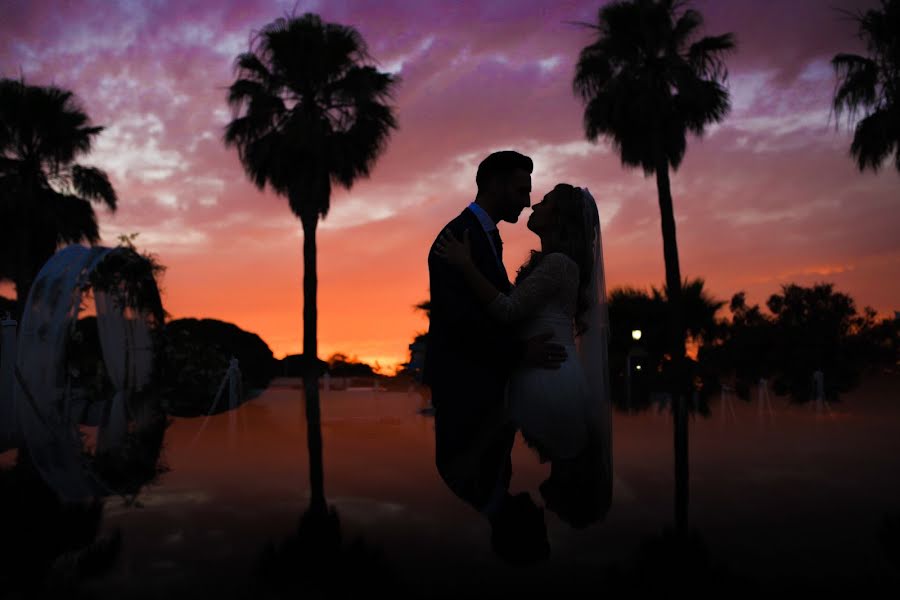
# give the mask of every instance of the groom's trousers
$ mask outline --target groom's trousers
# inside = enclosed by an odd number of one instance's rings
[[[436,465],[443,480],[456,495],[480,511],[484,511],[508,491],[512,473],[511,455],[516,429],[509,420],[504,404],[504,382],[493,382],[471,385],[458,381],[432,386],[432,402],[435,408]]]

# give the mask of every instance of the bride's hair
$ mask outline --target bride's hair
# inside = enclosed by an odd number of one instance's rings
[[[580,335],[587,329],[587,325],[582,319],[590,304],[590,283],[592,278],[593,258],[592,240],[588,239],[585,225],[584,200],[581,190],[569,184],[561,183],[555,186],[552,192],[554,199],[553,207],[554,225],[548,229],[542,240],[547,253],[561,252],[573,260],[579,268],[579,283],[575,317],[576,335]],[[519,283],[529,275],[545,256],[545,252],[532,250],[530,257],[518,270],[515,282]]]

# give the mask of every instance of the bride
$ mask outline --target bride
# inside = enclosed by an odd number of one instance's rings
[[[552,341],[565,346],[568,356],[558,370],[520,368],[511,375],[507,389],[510,415],[528,444],[538,452],[541,460],[564,464],[590,452],[601,454],[611,476],[610,437],[610,408],[607,355],[608,320],[598,211],[594,199],[587,189],[559,183],[535,206],[526,226],[540,238],[541,249],[532,251],[530,259],[518,270],[514,289],[507,295],[499,292],[480,272],[471,259],[468,230],[459,241],[446,229],[438,239],[435,250],[438,255],[461,270],[468,284],[493,318],[519,325],[522,338],[552,332]]]

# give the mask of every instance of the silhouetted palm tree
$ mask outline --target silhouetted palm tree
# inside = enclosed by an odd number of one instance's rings
[[[609,344],[610,361],[614,387],[620,391],[614,397],[617,403],[631,410],[649,408],[649,398],[626,398],[621,391],[625,383],[626,371],[626,356],[638,345],[645,354],[648,368],[642,376],[648,378],[648,391],[665,389],[662,378],[658,377],[658,369],[664,365],[667,348],[666,331],[657,324],[666,322],[671,303],[667,301],[665,289],[651,288],[650,292],[642,289],[623,287],[612,289],[609,294],[609,309],[611,328]],[[715,316],[725,303],[714,298],[704,289],[705,283],[702,278],[685,280],[682,287],[685,329],[700,346],[709,346],[717,337],[721,325]],[[640,342],[631,339],[633,330],[641,330]]]
[[[31,285],[41,267],[61,245],[84,242],[93,244],[99,241],[98,224],[91,202],[100,202],[115,211],[117,198],[105,172],[97,168],[78,164],[77,160],[90,152],[92,143],[103,127],[93,126],[72,92],[53,86],[29,85],[23,80],[0,79],[0,215],[0,279],[9,279],[15,284],[17,296],[17,313],[21,315]]]
[[[895,168],[900,172],[900,0],[881,0],[880,9],[875,8],[852,15],[858,23],[858,36],[866,45],[868,56],[841,53],[834,56],[832,62],[838,81],[833,101],[833,106],[838,118],[845,110],[852,121],[859,110],[866,115],[856,124],[850,154],[855,158],[860,171],[870,168],[876,172],[893,152]]]
[[[623,166],[642,168],[647,175],[656,174],[661,215],[667,288],[671,289],[676,319],[673,323],[672,351],[681,355],[684,350],[684,334],[680,317],[681,276],[677,249],[674,213],[668,168],[677,169],[685,154],[687,133],[702,135],[707,125],[722,120],[730,108],[728,91],[723,85],[727,75],[722,56],[736,45],[732,33],[691,41],[704,23],[701,14],[691,9],[680,11],[684,3],[676,0],[632,0],[609,3],[600,9],[597,24],[590,26],[597,31],[597,40],[581,50],[573,86],[585,103],[584,126],[588,139],[592,141],[606,135],[619,153]]]
[[[667,288],[671,304],[668,343],[678,379],[688,379],[677,374],[683,370],[685,344],[680,267],[678,257],[674,212],[669,179],[669,168],[677,169],[685,155],[687,132],[702,136],[707,125],[722,120],[730,108],[729,96],[724,84],[727,74],[723,56],[736,46],[732,33],[693,40],[704,22],[697,10],[685,9],[681,0],[620,0],[605,5],[599,10],[597,23],[590,26],[597,31],[597,40],[581,50],[573,84],[574,90],[586,104],[583,119],[587,138],[593,142],[601,135],[609,138],[625,166],[642,168],[647,175],[656,174],[662,229]],[[679,483],[687,481],[687,414],[682,389],[673,390],[675,422],[676,490],[676,522],[679,532],[686,533],[687,507],[687,488]]]
[[[303,356],[317,358],[317,313],[316,230],[319,219],[328,215],[332,183],[348,188],[360,178],[368,176],[396,124],[393,108],[388,103],[397,79],[365,63],[369,60],[366,43],[352,27],[323,22],[318,15],[308,13],[300,17],[290,16],[273,21],[255,35],[249,52],[240,54],[234,63],[238,78],[229,88],[228,101],[234,111],[234,119],[228,124],[224,137],[225,144],[236,147],[247,176],[262,190],[267,184],[277,193],[287,197],[291,210],[301,221],[304,237],[304,307]],[[324,510],[319,407],[317,360],[308,360],[304,377],[311,469],[312,505]]]
[[[692,280],[685,280],[681,289],[682,315],[685,332],[698,342],[705,343],[709,342],[715,337],[719,324],[716,318],[718,311],[724,307],[726,303],[712,297],[705,288],[705,281],[701,278],[696,278]],[[662,290],[652,289],[654,300],[667,306],[671,306],[668,296],[668,287]]]

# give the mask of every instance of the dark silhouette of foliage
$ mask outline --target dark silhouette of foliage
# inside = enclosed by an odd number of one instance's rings
[[[372,366],[362,362],[355,358],[342,353],[334,353],[328,360],[328,371],[331,376],[338,377],[375,377],[376,374]]]
[[[320,218],[327,216],[333,183],[349,189],[360,178],[368,177],[376,161],[385,148],[391,131],[397,126],[393,108],[389,104],[397,79],[372,67],[365,42],[354,28],[324,21],[317,15],[308,13],[298,17],[290,15],[267,24],[254,36],[250,50],[235,58],[236,81],[229,87],[228,100],[235,114],[224,133],[225,144],[236,148],[247,175],[260,190],[267,186],[286,198],[292,211],[300,219],[304,235],[304,281],[303,356],[317,357],[317,314],[316,229]],[[314,458],[310,475],[315,503],[323,504],[318,373],[313,361],[304,376],[309,452]]]
[[[839,392],[846,392],[858,384],[861,366],[856,358],[850,336],[854,331],[858,318],[854,302],[848,295],[833,291],[833,284],[818,284],[808,288],[793,284],[782,286],[782,293],[771,295],[766,304],[774,317],[773,332],[776,341],[773,358],[778,368],[775,381],[775,392],[788,394],[798,401],[813,399],[812,375],[816,370],[825,373],[825,393],[830,399],[836,400]]]
[[[410,351],[410,357],[409,361],[400,365],[397,375],[404,377],[410,377],[414,380],[420,383],[422,382],[424,359],[427,347],[428,339],[427,331],[417,333],[409,347]],[[415,305],[414,309],[423,312],[430,321],[431,311],[431,300],[425,300]]]
[[[762,378],[771,379],[776,393],[789,395],[794,401],[803,402],[812,399],[815,392],[813,374],[817,371],[824,373],[825,397],[833,401],[856,386],[865,370],[873,368],[895,369],[898,361],[900,323],[896,318],[877,321],[875,312],[869,307],[859,314],[852,298],[844,293],[836,292],[832,284],[822,283],[808,287],[792,284],[783,285],[780,293],[771,295],[767,302],[768,314],[762,312],[759,306],[747,306],[743,292],[736,294],[731,301],[732,322],[723,324],[717,340],[701,349],[699,358],[705,372],[718,379],[734,377],[739,395],[748,398],[749,390]]]
[[[737,385],[736,391],[741,398],[748,399],[751,387],[761,379],[771,377],[775,370],[774,351],[775,340],[772,320],[762,313],[758,305],[747,306],[745,292],[739,292],[732,297],[729,308],[732,314],[731,322],[724,324],[720,329],[718,339],[700,349],[698,357],[707,375],[707,385],[719,386],[724,376],[733,374]]]
[[[303,354],[285,356],[279,363],[279,374],[286,377],[302,377],[312,369],[321,376],[328,372],[329,366],[327,362],[317,358],[310,365]]]
[[[865,43],[867,56],[844,53],[837,54],[831,61],[838,81],[833,98],[833,108],[839,119],[844,112],[852,122],[860,111],[864,114],[856,124],[849,154],[855,159],[860,172],[870,167],[876,173],[893,153],[895,169],[900,173],[900,0],[881,0],[879,7],[850,14],[858,24],[858,37]]]
[[[609,345],[610,367],[615,404],[629,410],[640,410],[648,408],[651,402],[650,392],[668,392],[669,372],[666,368],[669,363],[666,357],[669,348],[668,332],[665,327],[671,308],[671,303],[665,291],[653,288],[649,291],[627,287],[613,289],[609,295],[610,335]],[[720,325],[716,315],[725,303],[711,297],[704,288],[705,283],[701,278],[683,281],[682,294],[686,329],[699,344],[713,343],[718,338]],[[630,351],[635,357],[635,350],[640,350],[642,373],[632,372],[632,380],[641,379],[647,384],[637,393],[632,389],[631,399],[626,399],[625,384],[627,357]],[[632,340],[633,330],[641,330],[641,340]]]
[[[85,242],[93,244],[99,241],[98,225],[92,203],[100,203],[115,211],[117,197],[104,171],[75,162],[90,152],[92,144],[104,127],[93,126],[72,92],[53,86],[28,85],[23,79],[0,79],[0,216],[0,279],[10,279],[17,289],[17,315],[21,315],[28,292],[39,270],[61,245]]]
[[[166,326],[161,377],[168,413],[180,416],[191,416],[204,413],[209,410],[228,368],[230,359],[237,358],[241,374],[243,388],[247,393],[267,387],[277,371],[277,363],[270,348],[258,335],[241,329],[233,324],[213,319],[198,319],[188,318],[171,321]],[[229,408],[223,399],[213,412],[220,412]]]

